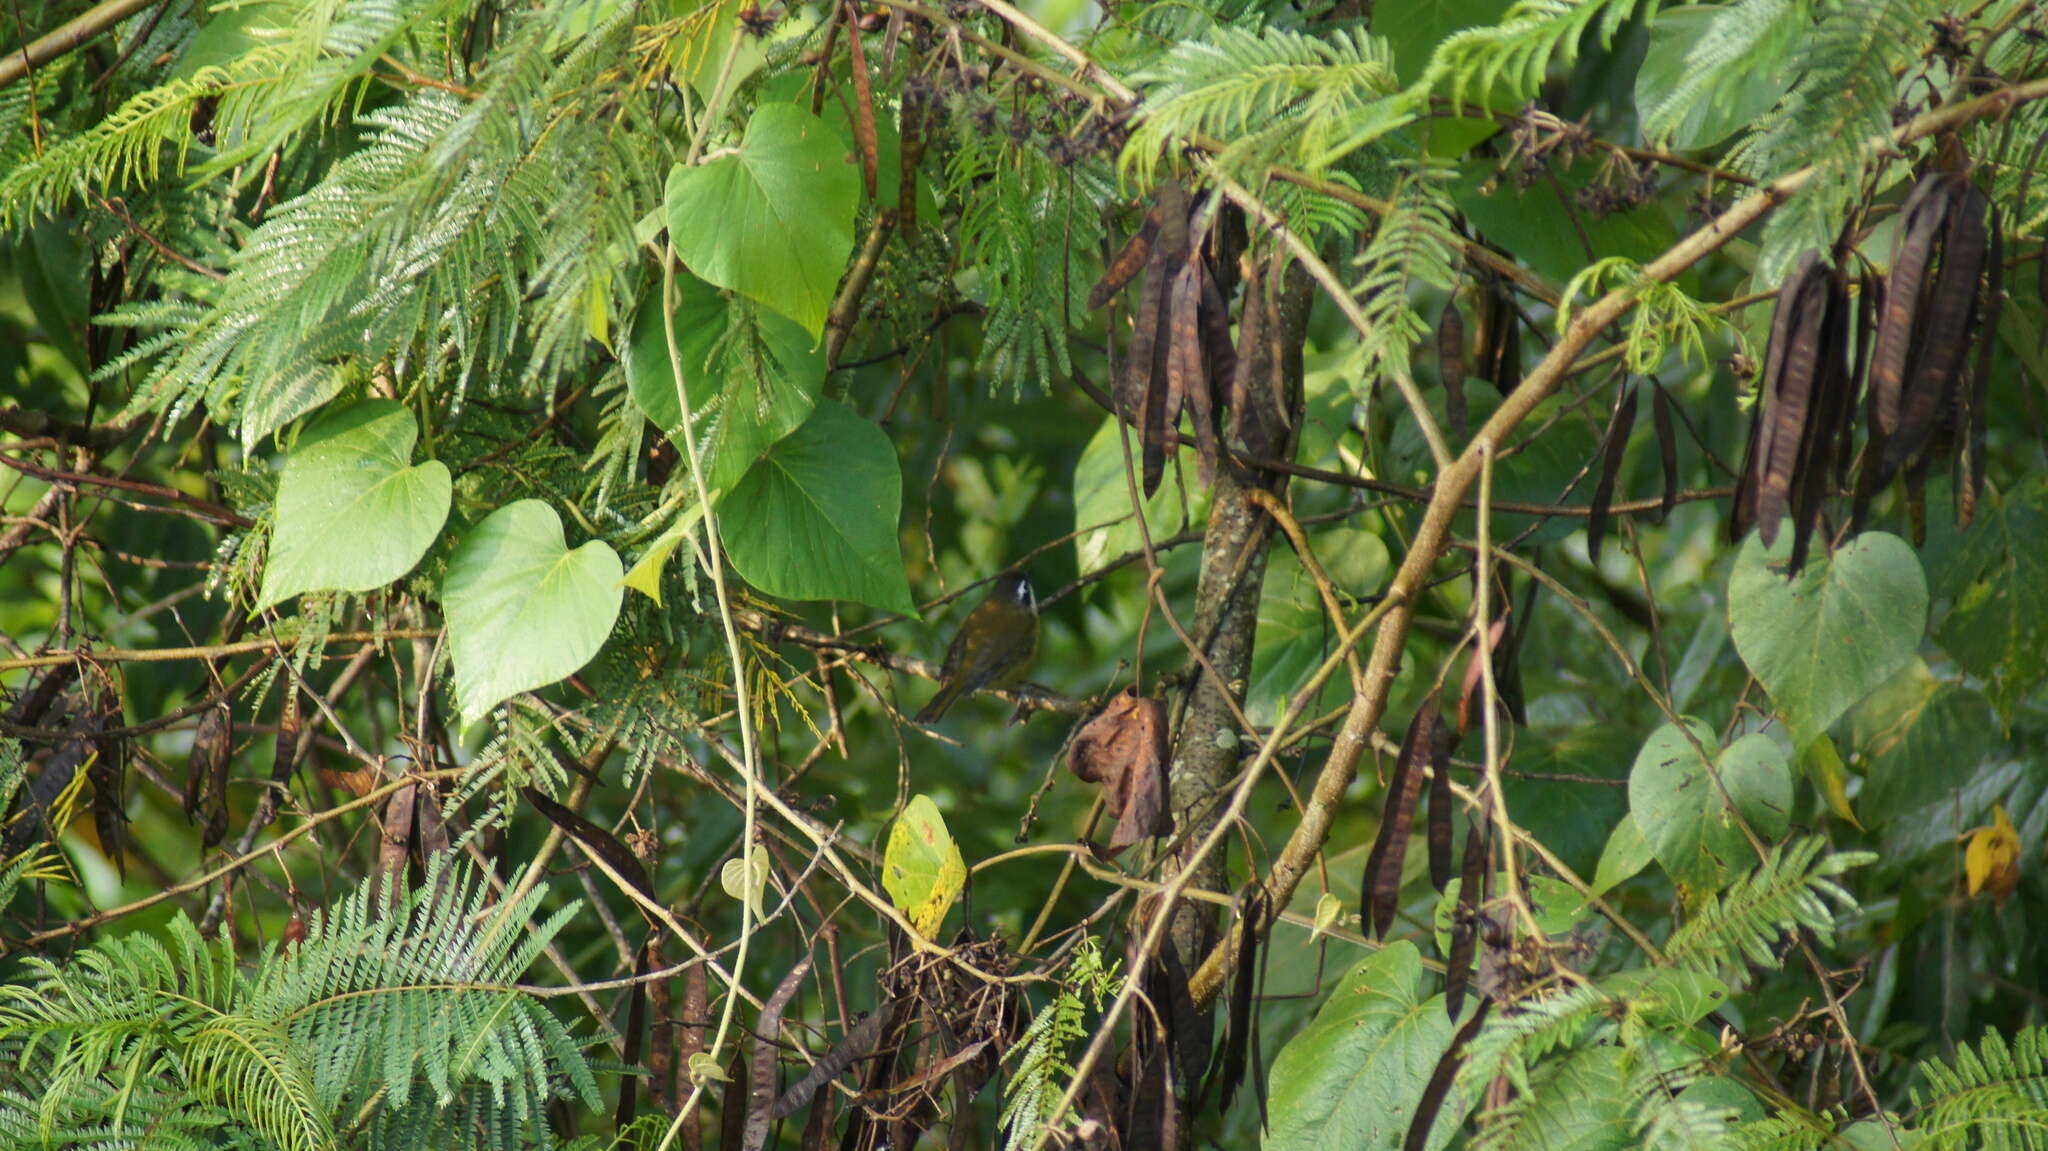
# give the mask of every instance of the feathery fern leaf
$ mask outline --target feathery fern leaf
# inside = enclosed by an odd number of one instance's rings
[[[1819,837],[1809,837],[1772,848],[1761,864],[1706,900],[1700,910],[1673,935],[1666,950],[1671,961],[1711,972],[1739,966],[1745,961],[1773,969],[1781,961],[1775,949],[1782,934],[1803,928],[1812,931],[1825,945],[1832,942],[1836,917],[1821,896],[1825,895],[1846,910],[1854,910],[1857,901],[1832,878],[1878,858],[1870,852],[1825,853],[1826,842]]]

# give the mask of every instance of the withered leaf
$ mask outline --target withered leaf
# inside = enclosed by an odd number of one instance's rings
[[[1068,767],[1083,781],[1103,784],[1105,809],[1117,820],[1107,853],[1113,856],[1145,838],[1170,834],[1174,826],[1168,795],[1168,739],[1166,711],[1162,701],[1138,695],[1135,688],[1127,688],[1082,727],[1069,749]]]
[[[1596,565],[1599,561],[1608,526],[1609,515],[1619,471],[1636,416],[1639,388],[1625,387],[1607,431],[1602,453],[1601,469],[1589,511],[1588,534],[1589,554]]]
[[[1433,697],[1423,702],[1410,721],[1389,785],[1379,830],[1368,858],[1362,887],[1366,904],[1364,917],[1372,937],[1382,939],[1395,920],[1408,838],[1426,764],[1440,761],[1439,748],[1443,746],[1443,729]]]

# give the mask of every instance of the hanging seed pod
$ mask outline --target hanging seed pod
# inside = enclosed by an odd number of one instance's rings
[[[1170,313],[1171,343],[1167,359],[1169,431],[1178,425],[1178,413],[1184,409],[1192,415],[1197,437],[1198,476],[1205,487],[1213,485],[1218,451],[1213,405],[1200,316],[1204,284],[1208,279],[1198,252],[1192,253],[1175,277]]]
[[[1765,428],[1760,442],[1757,512],[1759,534],[1767,547],[1774,544],[1780,521],[1790,508],[1790,497],[1814,400],[1815,386],[1821,370],[1823,328],[1827,326],[1827,270],[1818,263],[1818,254],[1810,251],[1803,256],[1780,301],[1782,315],[1789,312],[1790,322],[1782,349],[1775,344],[1767,355],[1764,393],[1768,402],[1759,417]]]
[[[1462,314],[1453,301],[1445,304],[1436,333],[1440,374],[1445,392],[1446,414],[1453,435],[1461,439],[1465,436],[1468,423],[1468,410],[1463,390],[1467,371],[1466,363],[1465,326]]]
[[[1653,403],[1653,421],[1657,439],[1663,483],[1663,492],[1656,519],[1659,524],[1664,522],[1675,505],[1680,485],[1680,477],[1676,434],[1669,399],[1661,384],[1653,379],[1651,384]]]
[[[1871,363],[1871,421],[1874,432],[1889,441],[1898,434],[1911,352],[1915,345],[1916,326],[1933,289],[1933,278],[1929,275],[1955,190],[1951,177],[1936,173],[1922,179],[1901,209],[1897,244],[1887,281],[1884,304]]]
[[[1433,697],[1420,706],[1409,724],[1388,790],[1379,831],[1367,861],[1363,886],[1365,901],[1363,916],[1373,938],[1383,938],[1395,919],[1409,833],[1426,765],[1434,766],[1447,758],[1447,750],[1440,755],[1437,748],[1445,746],[1444,729]]]
[[[1850,311],[1846,276],[1839,268],[1829,269],[1824,281],[1824,319],[1821,325],[1813,394],[1790,497],[1795,535],[1787,574],[1796,574],[1804,565],[1825,497],[1830,493],[1839,458],[1848,455],[1849,443],[1843,414],[1854,410],[1854,385],[1847,358],[1847,342]]]
[[[1461,866],[1459,901],[1453,913],[1450,950],[1446,958],[1446,1005],[1449,1016],[1454,1019],[1458,1016],[1468,987],[1477,947],[1479,919],[1489,853],[1488,826],[1483,814],[1468,822],[1466,844]]]
[[[1091,289],[1087,302],[1090,311],[1101,308],[1150,266],[1152,249],[1160,229],[1161,208],[1156,204],[1147,214],[1138,230],[1108,263],[1101,277]]]
[[[1984,214],[1989,203],[1975,187],[1964,183],[1952,196],[1940,249],[1940,265],[1908,358],[1911,369],[1884,455],[1886,469],[1896,468],[1920,455],[1937,432],[1937,421],[1952,413],[1963,360],[1977,313],[1988,240]]]
[[[1999,211],[1991,209],[1984,304],[1978,338],[1976,362],[1967,385],[1958,392],[1967,405],[1965,449],[1957,458],[1954,491],[1956,521],[1960,529],[1967,529],[1973,521],[1984,479],[1986,411],[1999,323],[2005,299],[2003,230]]]
[[[1625,387],[1609,425],[1602,454],[1601,470],[1589,510],[1588,533],[1588,547],[1593,564],[1598,564],[1609,520],[1609,512],[1620,467],[1636,416],[1638,388]]]
[[[1859,278],[1857,300],[1854,361],[1850,372],[1849,389],[1851,401],[1843,406],[1838,434],[1841,450],[1838,455],[1834,482],[1837,487],[1848,485],[1852,451],[1855,410],[1854,396],[1867,382],[1874,335],[1884,296],[1883,279],[1867,264]]]

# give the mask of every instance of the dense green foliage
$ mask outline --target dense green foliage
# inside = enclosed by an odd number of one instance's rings
[[[1229,1147],[1532,1151],[2048,1148],[2048,578],[2048,256],[2048,17],[2034,0],[1735,0],[1188,0],[741,5],[738,0],[21,2],[0,43],[0,928],[0,1142],[27,1147]],[[1010,567],[1029,572],[1040,633],[1028,682],[912,723],[967,612]]]

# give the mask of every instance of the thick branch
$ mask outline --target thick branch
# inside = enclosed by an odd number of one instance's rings
[[[158,0],[107,0],[24,47],[0,58],[0,87],[5,87],[26,76],[32,69],[77,49],[126,18],[148,7]]]
[[[1478,432],[1455,462],[1439,476],[1421,523],[1387,594],[1400,602],[1380,623],[1368,667],[1366,692],[1354,700],[1297,827],[1274,864],[1265,885],[1267,916],[1287,905],[1299,883],[1313,868],[1371,735],[1381,719],[1415,611],[1417,595],[1449,543],[1449,528],[1464,498],[1478,476],[1484,451],[1497,446],[1568,378],[1571,365],[1602,330],[1633,309],[1638,297],[1631,288],[1611,292],[1576,314],[1560,339]],[[1666,283],[1719,249],[1807,185],[1816,173],[1809,167],[1783,177],[1748,196],[1643,268],[1644,281]],[[1884,153],[1969,120],[2004,112],[2019,104],[2048,97],[2048,80],[2039,80],[1922,115],[1894,134],[1869,141],[1868,149]],[[1198,1006],[1214,1000],[1231,963],[1227,940],[1213,949],[1193,977],[1191,991]]]

